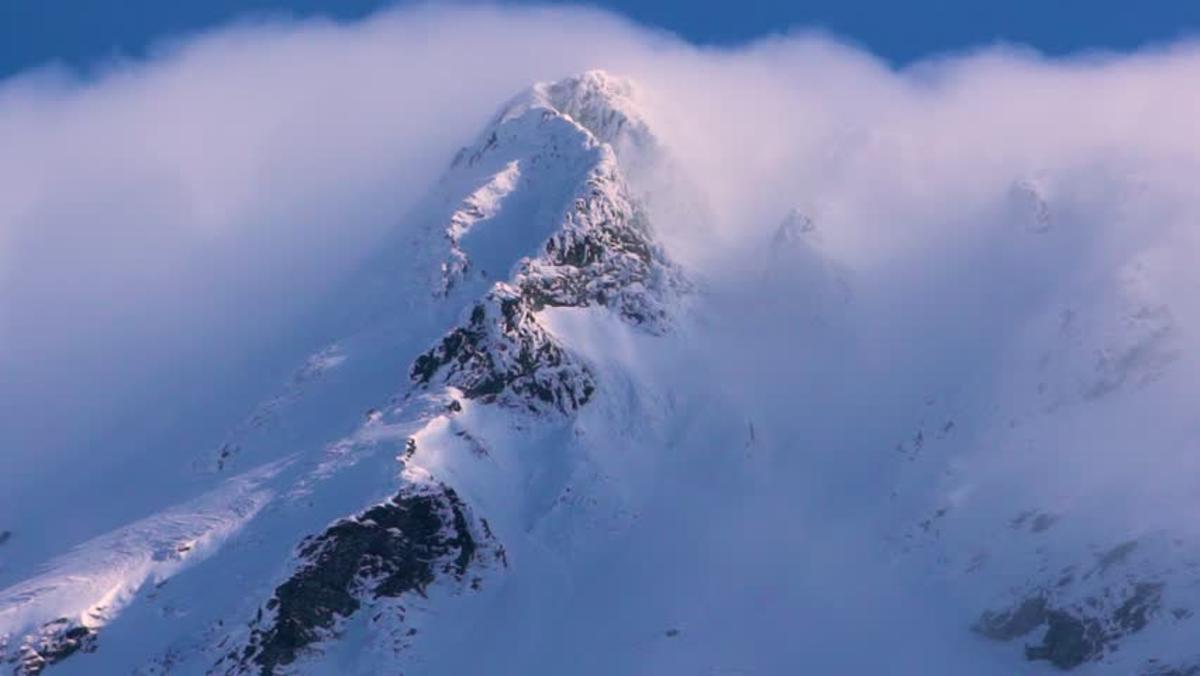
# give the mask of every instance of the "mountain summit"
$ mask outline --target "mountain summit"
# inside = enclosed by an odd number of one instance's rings
[[[387,341],[351,337],[314,353],[284,394],[267,401],[213,458],[214,487],[195,500],[86,543],[36,576],[0,593],[0,658],[29,675],[73,657],[103,671],[135,656],[146,672],[268,673],[314,669],[340,651],[346,633],[362,632],[371,637],[360,668],[373,673],[419,647],[429,622],[445,614],[435,598],[477,595],[550,544],[537,533],[542,524],[561,519],[573,499],[615,508],[618,490],[598,486],[591,446],[570,440],[583,432],[572,417],[604,388],[603,375],[573,346],[572,333],[548,320],[553,311],[581,313],[591,321],[614,321],[646,339],[670,331],[688,283],[654,238],[650,221],[626,183],[621,160],[642,161],[661,150],[636,110],[630,83],[595,70],[560,82],[536,85],[506,105],[476,142],[457,153],[426,214],[436,268],[429,303],[440,307]],[[397,388],[389,398],[363,409],[357,429],[338,429],[336,406],[325,412],[322,404],[341,393],[332,376],[354,364],[389,363],[382,352],[412,351],[407,372],[390,374]],[[310,433],[284,455],[272,435],[286,436],[296,415]],[[458,316],[427,349],[414,350],[444,316]]]

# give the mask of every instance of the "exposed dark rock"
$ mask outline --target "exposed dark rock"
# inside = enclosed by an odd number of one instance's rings
[[[1010,524],[1010,528],[1017,529],[1023,527],[1026,522],[1035,514],[1030,511],[1023,511],[1013,518]]]
[[[577,409],[589,400],[595,388],[590,372],[569,355],[556,339],[538,323],[528,298],[509,285],[497,284],[484,300],[474,306],[466,323],[447,334],[440,343],[415,361],[410,376],[419,385],[431,384],[435,380],[459,388],[468,399],[478,399],[486,403],[497,402],[538,411],[555,410],[566,413]]]
[[[463,398],[544,413],[569,414],[590,401],[596,389],[593,373],[539,321],[539,313],[550,307],[606,307],[627,323],[657,334],[668,327],[667,295],[687,287],[680,272],[652,240],[644,212],[630,196],[610,148],[602,147],[571,119],[547,109],[542,122],[553,118],[574,128],[595,153],[587,180],[560,218],[556,231],[533,257],[518,262],[511,282],[498,282],[466,312],[460,322],[411,365],[410,377],[417,388],[448,387],[458,390]],[[217,670],[271,674],[297,660],[339,630],[339,621],[354,614],[377,599],[423,593],[436,580],[448,580],[475,589],[483,580],[467,571],[482,555],[507,566],[505,549],[494,542],[486,521],[476,532],[463,504],[449,486],[411,490],[336,524],[300,544],[298,569],[279,586],[251,625],[247,645],[223,657]],[[440,262],[442,283],[434,295],[445,296],[470,274],[487,278],[483,270],[475,270],[459,238],[487,213],[482,203],[469,196],[456,210],[445,233],[449,246],[448,257]],[[563,99],[604,132],[599,138],[619,144],[631,122],[605,112],[605,106],[586,97]],[[454,164],[473,164],[506,143],[494,130],[476,150],[460,153]],[[480,455],[488,449],[463,429],[455,433]],[[409,438],[403,451],[406,459],[417,453],[416,441]],[[455,394],[448,407],[452,413],[463,410]],[[554,148],[547,146],[544,156],[553,157]]]
[[[12,532],[8,530],[0,530],[0,546],[6,543],[12,538]]]
[[[1155,581],[1134,584],[1115,606],[1094,597],[1082,604],[1057,606],[1047,592],[1039,592],[1028,597],[1012,608],[998,612],[986,611],[975,625],[975,631],[995,640],[1010,641],[1027,635],[1045,626],[1040,642],[1026,646],[1025,655],[1030,661],[1044,660],[1061,669],[1067,670],[1098,659],[1114,647],[1121,638],[1142,631],[1161,607],[1163,584]]]
[[[217,667],[228,672],[273,674],[284,665],[291,664],[307,650],[333,632],[339,619],[349,617],[361,608],[363,601],[412,593],[423,595],[430,584],[442,577],[461,582],[476,557],[481,543],[474,534],[464,505],[452,489],[442,486],[404,492],[355,516],[337,522],[320,535],[306,539],[299,547],[300,566],[288,580],[281,584],[253,622],[248,643],[242,650],[229,653]]]
[[[471,310],[465,320],[413,363],[409,376],[421,387],[437,383],[458,387],[466,398],[504,404],[539,412],[555,410],[566,414],[588,402],[595,388],[591,374],[538,322],[537,313],[549,307],[607,307],[627,322],[656,334],[666,330],[669,323],[666,297],[688,287],[680,271],[652,239],[645,214],[630,194],[614,162],[600,162],[591,172],[586,183],[539,254],[521,261],[512,283],[497,283]],[[455,258],[450,267],[467,265]],[[453,255],[466,256],[461,251],[451,250]]]
[[[559,230],[545,243],[543,256],[524,262],[516,282],[536,308],[607,306],[628,322],[654,332],[662,331],[669,322],[663,300],[666,294],[687,287],[682,275],[653,241],[645,215],[635,202],[627,198],[618,175],[601,173],[590,178],[587,192],[578,199]]]
[[[226,443],[219,448],[217,456],[217,463],[216,463],[218,471],[223,470],[227,462],[229,462],[233,456],[237,454],[240,449],[237,445]]]
[[[1026,646],[1025,650],[1026,658],[1031,661],[1045,660],[1064,670],[1073,668],[1102,655],[1105,642],[1108,638],[1101,622],[1090,618],[1081,618],[1064,611],[1051,611],[1046,616],[1047,629],[1040,644]]]
[[[1137,540],[1131,540],[1118,545],[1098,556],[1098,562],[1099,572],[1102,574],[1106,573],[1110,568],[1121,563],[1137,548],[1138,544]]]
[[[1034,517],[1031,527],[1031,530],[1036,533],[1044,532],[1054,525],[1057,521],[1059,517],[1057,515],[1046,513],[1040,513]]]
[[[1043,596],[1027,598],[1018,606],[1009,610],[1000,612],[986,611],[976,625],[975,629],[983,635],[996,640],[1007,641],[1026,635],[1047,621],[1047,602]]]
[[[26,637],[15,655],[7,661],[16,664],[13,673],[19,676],[36,676],[49,666],[57,663],[79,652],[93,652],[96,648],[96,632],[89,628],[67,618],[60,618],[44,624],[35,632]]]
[[[1112,621],[1125,633],[1135,633],[1145,628],[1149,621],[1150,615],[1160,607],[1163,587],[1163,583],[1140,583],[1134,586],[1133,593],[1112,613]]]
[[[1040,533],[1045,531],[1052,527],[1059,520],[1059,515],[1043,512],[1024,511],[1016,516],[1010,523],[1010,526],[1015,529],[1022,528],[1028,524],[1029,530],[1034,533]]]

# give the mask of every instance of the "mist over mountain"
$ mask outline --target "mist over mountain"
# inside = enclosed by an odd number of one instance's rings
[[[1188,43],[1137,53],[1049,59],[1008,47],[948,56],[896,70],[830,36],[797,33],[735,48],[702,49],[591,9],[430,8],[383,13],[361,23],[247,23],[165,46],[148,62],[116,63],[94,78],[47,66],[0,84],[0,504],[0,665],[16,674],[504,674],[1061,673],[1175,676],[1200,672],[1200,653],[1191,646],[1200,607],[1195,356],[1200,93],[1200,51]]]

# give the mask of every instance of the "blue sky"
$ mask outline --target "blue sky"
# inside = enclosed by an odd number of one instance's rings
[[[733,44],[794,27],[819,26],[857,43],[898,65],[924,56],[999,41],[1024,43],[1051,55],[1094,49],[1125,50],[1194,34],[1200,27],[1200,3],[1180,0],[1164,0],[1136,3],[1129,0],[1009,0],[1002,2],[959,0],[742,0],[736,3],[707,0],[607,0],[591,3],[617,11],[640,22],[672,31],[698,43]],[[3,0],[0,4],[0,77],[52,60],[78,65],[117,55],[136,56],[156,40],[212,27],[249,12],[354,18],[393,3],[382,0],[127,0],[117,4],[107,0]]]

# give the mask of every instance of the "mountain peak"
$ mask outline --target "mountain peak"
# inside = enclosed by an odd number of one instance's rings
[[[527,114],[532,109],[565,117],[589,133],[596,141],[611,145],[617,156],[623,159],[631,151],[648,149],[656,146],[657,142],[648,125],[640,108],[638,88],[633,81],[596,69],[556,81],[537,83],[515,97],[502,110],[495,121],[495,126]]]
[[[460,150],[443,180],[439,212],[433,218],[433,293],[442,298],[459,289],[467,297],[476,296],[493,283],[508,280],[522,258],[537,258],[541,249],[566,236],[578,237],[584,224],[620,234],[608,242],[619,249],[632,238],[648,242],[640,249],[651,250],[637,190],[631,189],[628,179],[664,156],[635,102],[636,88],[630,81],[595,70],[555,82],[534,84],[506,103],[473,144]],[[641,313],[622,303],[623,310]],[[600,241],[588,234],[588,242]]]

